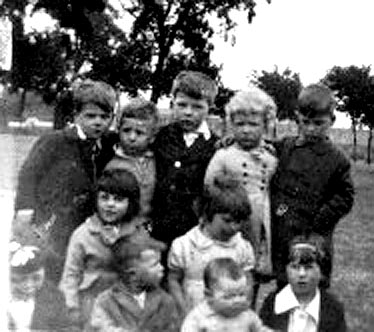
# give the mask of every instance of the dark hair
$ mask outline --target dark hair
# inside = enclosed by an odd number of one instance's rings
[[[141,254],[146,250],[153,250],[158,252],[162,252],[166,249],[166,245],[162,242],[156,240],[148,235],[144,233],[140,233],[134,236],[122,238],[115,243],[112,247],[114,266],[117,271],[122,274],[125,271],[133,267],[135,262],[141,258]]]
[[[124,220],[130,220],[138,214],[139,210],[140,190],[138,182],[135,176],[130,172],[124,169],[117,169],[114,168],[110,169],[106,169],[98,180],[96,188],[96,194],[100,191],[106,192],[111,194],[115,194],[129,199],[129,204],[127,212]]]
[[[203,277],[205,289],[211,292],[218,282],[220,278],[224,277],[229,278],[233,280],[238,280],[244,276],[244,272],[236,262],[232,258],[227,257],[223,258],[217,258],[210,261],[205,267]]]
[[[175,78],[172,85],[171,94],[175,97],[178,92],[183,93],[192,98],[199,99],[206,99],[209,105],[212,106],[216,97],[218,90],[215,81],[205,74],[195,71],[181,71]]]
[[[157,124],[159,116],[158,114],[158,110],[156,106],[152,101],[148,101],[142,98],[135,98],[131,100],[130,99],[129,103],[125,104],[119,111],[117,119],[117,126],[119,130],[125,118],[130,118],[142,120],[152,120]]]
[[[333,93],[326,85],[319,83],[317,84],[312,84],[304,88],[300,93],[298,97],[298,112],[303,115],[307,117],[314,117],[319,115],[323,115],[330,114],[334,120],[334,110],[336,103]]]
[[[307,265],[315,262],[319,265],[322,270],[327,258],[326,243],[322,236],[315,234],[311,234],[309,235],[300,235],[295,237],[290,241],[288,249],[288,263],[295,262],[302,265]]]
[[[203,213],[207,222],[211,222],[215,214],[220,213],[228,213],[238,220],[245,220],[249,218],[252,212],[250,203],[246,191],[243,187],[231,174],[222,173],[215,176],[211,184],[205,186],[205,189],[203,197]]]

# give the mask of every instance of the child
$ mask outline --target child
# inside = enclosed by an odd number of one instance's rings
[[[321,84],[314,84],[302,89],[298,99],[298,109],[296,113],[299,132],[298,137],[287,137],[275,144],[279,160],[279,165],[271,184],[271,198],[273,235],[273,261],[279,288],[286,284],[285,269],[287,258],[287,249],[289,241],[296,235],[304,235],[313,232],[321,235],[329,248],[328,255],[332,256],[332,237],[335,226],[342,217],[349,212],[353,204],[354,190],[350,173],[350,163],[346,156],[328,139],[328,132],[335,119],[334,113],[335,101],[332,91],[327,87]],[[326,287],[329,284],[332,265],[326,267]]]
[[[150,146],[154,139],[157,127],[158,119],[158,114],[156,106],[152,102],[144,100],[140,98],[136,98],[131,101],[120,110],[117,122],[117,126],[119,134],[119,144],[115,149],[115,156],[106,167],[107,169],[116,168],[129,170],[135,175],[140,186],[140,214],[145,217],[149,216],[151,209],[151,205],[156,179],[156,172],[154,156]]]
[[[119,281],[109,289],[100,294],[95,303],[90,320],[90,327],[87,331],[114,331],[155,332],[164,331],[166,332],[179,331],[180,321],[174,302],[170,296],[159,287],[159,283],[163,275],[163,268],[160,262],[161,251],[165,249],[165,245],[149,237],[139,236],[138,238],[127,241],[120,241],[115,245],[114,250],[115,264],[120,277]]]
[[[211,133],[205,120],[210,106],[212,106],[217,92],[217,88],[215,82],[203,73],[191,71],[183,71],[176,76],[171,90],[172,98],[171,106],[175,116],[175,121],[161,129],[156,137],[154,144],[154,150],[156,162],[156,174],[157,178],[154,205],[154,217],[153,236],[169,246],[175,238],[184,234],[198,223],[197,211],[197,202],[203,191],[203,179],[207,165],[215,149],[216,137]]]
[[[139,187],[134,175],[125,170],[105,170],[97,185],[97,212],[89,218],[73,232],[69,244],[63,273],[59,288],[63,291],[71,315],[78,324],[84,324],[88,319],[94,300],[99,293],[113,284],[117,279],[117,274],[112,266],[113,258],[111,246],[118,240],[123,238],[128,239],[144,231],[136,218],[139,208]]]
[[[250,294],[250,287],[243,271],[233,259],[229,258],[217,258],[208,263],[204,270],[205,301],[197,305],[186,317],[182,325],[181,332],[197,332],[201,331],[210,332],[228,331],[243,332],[270,332],[271,330],[265,327],[255,312],[250,309],[250,304],[249,300]]]
[[[67,310],[64,304],[63,294],[60,293],[56,287],[45,280],[44,256],[39,248],[31,245],[22,245],[16,242],[10,242],[10,299],[7,310],[8,322],[8,330],[11,331],[73,331],[72,326],[68,318]]]
[[[260,315],[266,325],[275,328],[280,332],[311,331],[338,332],[346,332],[346,326],[343,305],[336,300],[334,296],[319,288],[319,285],[323,277],[322,272],[327,256],[324,255],[320,245],[323,240],[319,237],[314,235],[307,237],[298,237],[293,240],[290,245],[287,272],[288,284],[278,293],[272,293],[266,298],[260,313]]]
[[[200,225],[194,227],[184,235],[174,240],[169,253],[168,262],[169,272],[168,276],[169,290],[175,299],[181,313],[185,314],[197,304],[203,300],[204,296],[203,272],[205,267],[210,260],[220,257],[232,257],[249,277],[255,263],[252,245],[241,237],[239,230],[243,221],[247,220],[251,212],[251,208],[245,190],[234,180],[227,176],[222,176],[217,177],[211,186],[207,187],[204,204],[204,214]]]
[[[93,213],[95,204],[95,197],[94,187],[97,177],[101,172],[106,164],[112,157],[112,147],[116,138],[108,134],[108,130],[111,123],[115,102],[115,93],[112,87],[103,82],[89,80],[85,80],[73,86],[73,97],[75,110],[74,125],[61,131],[56,131],[42,136],[33,147],[19,173],[17,193],[15,203],[15,218],[14,222],[15,232],[19,231],[22,236],[26,229],[32,228],[42,239],[41,243],[48,248],[50,258],[46,266],[48,277],[57,284],[61,275],[67,244],[72,231],[89,216]]]
[[[210,184],[217,173],[229,173],[241,183],[245,189],[252,208],[252,213],[249,220],[244,223],[242,230],[244,238],[250,241],[254,248],[257,265],[256,272],[267,275],[272,275],[271,252],[270,248],[271,242],[270,209],[269,184],[271,177],[275,171],[277,161],[273,154],[273,147],[263,141],[263,135],[267,133],[269,123],[275,116],[276,107],[270,96],[260,89],[254,86],[248,91],[241,91],[236,93],[225,107],[228,125],[234,140],[234,144],[217,151],[209,163],[205,177],[205,183]]]

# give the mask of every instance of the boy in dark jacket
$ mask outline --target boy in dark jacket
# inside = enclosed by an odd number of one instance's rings
[[[115,103],[115,93],[112,87],[103,82],[89,80],[85,80],[74,84],[73,89],[73,96],[75,111],[74,124],[70,127],[60,131],[56,131],[41,137],[32,148],[19,173],[17,193],[15,203],[15,213],[14,228],[15,236],[24,236],[26,231],[30,229],[42,239],[42,245],[46,246],[50,254],[46,268],[48,278],[57,283],[61,275],[67,244],[72,231],[89,216],[93,213],[95,205],[94,187],[97,178],[106,164],[113,156],[113,145],[117,136],[109,136],[108,130],[112,120]]]
[[[198,219],[196,211],[197,201],[203,192],[203,181],[206,168],[215,150],[216,137],[211,133],[205,120],[209,109],[212,106],[217,93],[217,88],[215,82],[203,73],[191,71],[182,71],[174,80],[171,92],[172,96],[172,107],[175,117],[175,121],[160,130],[154,142],[154,151],[156,163],[156,185],[154,197],[154,215],[153,236],[169,245],[175,238],[184,234],[198,223]]]
[[[287,261],[287,249],[289,241],[296,235],[306,235],[313,232],[322,236],[328,249],[328,255],[332,256],[332,237],[335,226],[342,217],[349,212],[353,204],[354,191],[350,171],[350,163],[346,156],[328,139],[328,132],[335,119],[334,113],[335,101],[332,91],[327,87],[321,84],[314,84],[302,89],[298,99],[298,109],[296,113],[299,132],[298,137],[287,137],[274,144],[279,158],[278,168],[272,180],[271,187],[273,265],[278,281],[278,288],[286,284],[285,269]],[[325,268],[326,286],[328,286],[332,267],[331,263]]]
[[[288,284],[278,292],[270,294],[265,300],[260,312],[260,316],[264,324],[281,332],[311,331],[322,332],[346,332],[346,325],[343,305],[331,294],[319,286],[324,277],[322,272],[324,269],[324,264],[328,263],[329,257],[325,255],[322,245],[323,240],[320,236],[313,235],[306,237],[297,237],[292,241],[290,245],[287,269]]]

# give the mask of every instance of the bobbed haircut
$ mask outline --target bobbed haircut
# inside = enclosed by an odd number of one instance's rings
[[[79,114],[82,110],[83,106],[90,103],[94,104],[101,108],[105,112],[111,114],[114,112],[115,105],[116,101],[116,94],[114,89],[108,84],[102,81],[96,81],[88,79],[73,81],[72,88],[72,101],[74,106],[75,114]]]
[[[117,125],[118,131],[122,125],[125,118],[129,118],[141,120],[147,120],[154,121],[155,125],[158,123],[159,117],[158,110],[156,106],[152,101],[148,101],[143,98],[140,97],[132,99],[119,110],[117,118]]]
[[[114,169],[106,169],[100,177],[97,183],[96,188],[96,192],[102,191],[105,192],[123,197],[127,197],[129,200],[129,205],[125,216],[124,221],[130,220],[138,214],[139,210],[140,190],[138,182],[134,174],[126,170],[122,169]]]
[[[171,96],[175,97],[179,91],[192,98],[197,99],[206,99],[210,107],[213,105],[218,92],[218,89],[215,81],[205,74],[197,71],[181,71],[175,78],[172,85],[171,92]]]
[[[203,277],[205,289],[209,291],[213,291],[215,287],[221,278],[228,278],[235,281],[240,279],[245,275],[243,270],[232,258],[227,257],[223,258],[217,258],[210,261],[205,267]]]
[[[205,187],[203,197],[203,211],[205,218],[204,217],[205,222],[211,222],[215,214],[220,213],[228,213],[239,221],[248,219],[250,217],[252,210],[246,191],[242,185],[231,174],[223,172],[215,175],[211,184],[206,184]]]
[[[333,94],[332,90],[322,83],[312,84],[302,89],[298,97],[298,112],[303,115],[307,117],[314,117],[320,115],[330,115],[334,120],[334,110],[336,106],[336,101]]]
[[[112,247],[114,266],[118,272],[122,274],[124,272],[136,266],[136,264],[142,257],[142,253],[147,250],[153,250],[157,252],[161,253],[166,250],[166,246],[164,243],[157,240],[151,237],[145,233],[140,233],[135,236],[127,237],[122,238],[115,243]]]
[[[243,91],[239,91],[234,94],[226,105],[225,110],[227,121],[230,123],[237,114],[250,115],[254,113],[258,113],[263,114],[264,122],[266,129],[270,122],[275,120],[276,116],[277,107],[272,97],[268,95],[265,91],[254,85],[251,85],[247,90]]]

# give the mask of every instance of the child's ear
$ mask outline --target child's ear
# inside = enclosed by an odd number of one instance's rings
[[[331,116],[331,124],[333,125],[335,123],[336,117],[333,113]]]

